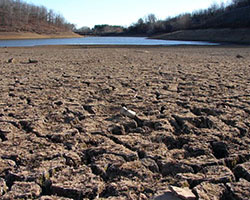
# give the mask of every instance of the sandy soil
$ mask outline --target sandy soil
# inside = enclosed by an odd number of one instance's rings
[[[79,37],[83,37],[79,35],[72,32],[62,32],[54,34],[40,34],[28,32],[0,32],[0,40],[20,39],[36,39],[59,38],[68,38]]]
[[[189,195],[202,199],[247,199],[250,194],[250,147],[250,49],[241,47],[111,47],[57,46],[51,47],[17,48],[0,48],[0,199],[7,199],[108,199],[161,199],[164,195],[171,199]],[[123,105],[136,112],[137,118],[131,119],[119,113]]]

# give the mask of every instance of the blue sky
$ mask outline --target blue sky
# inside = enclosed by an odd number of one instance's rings
[[[57,13],[62,14],[68,22],[76,24],[78,28],[85,26],[92,27],[97,24],[104,24],[117,25],[128,26],[135,22],[140,18],[142,18],[151,13],[155,14],[158,19],[164,19],[170,16],[174,16],[186,12],[191,12],[199,9],[208,8],[212,3],[216,3],[220,4],[222,2],[226,3],[231,1],[229,0],[26,0],[26,2],[35,4],[36,5],[43,5],[49,9],[53,9]]]

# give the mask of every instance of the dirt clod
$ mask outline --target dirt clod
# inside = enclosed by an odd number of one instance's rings
[[[37,47],[0,49],[0,199],[71,199],[158,199],[166,197],[178,199],[193,199],[199,197],[205,199],[247,199],[249,193],[250,95],[250,72],[249,68],[250,58],[250,49],[246,47],[221,46],[205,47],[138,47],[121,46],[117,47],[107,46],[100,47],[80,46],[55,46],[53,47]],[[126,107],[130,114],[125,115],[120,112],[122,107]],[[6,63],[6,58],[15,58],[18,62],[11,61]],[[244,58],[237,59],[236,55],[244,55]],[[174,191],[169,190],[169,186],[175,187]],[[28,63],[27,54],[32,58]]]

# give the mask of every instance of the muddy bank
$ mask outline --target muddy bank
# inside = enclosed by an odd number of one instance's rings
[[[154,39],[175,40],[199,41],[206,41],[224,43],[229,43],[246,44],[250,44],[250,29],[205,29],[203,30],[187,30],[179,31],[171,33],[150,37],[150,38]]]
[[[0,40],[20,39],[43,39],[60,38],[67,38],[84,37],[72,32],[62,32],[54,34],[40,34],[29,32],[0,32]]]
[[[117,48],[113,47],[59,46],[61,47],[9,48],[0,48],[0,193],[1,199],[121,199],[159,199],[164,196],[180,199],[247,199],[250,194],[249,188],[250,162],[250,133],[250,49],[242,47],[167,47],[151,48],[123,47]],[[137,113],[137,118],[132,119],[119,113],[123,106]]]

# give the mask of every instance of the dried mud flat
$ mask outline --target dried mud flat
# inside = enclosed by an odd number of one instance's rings
[[[0,199],[39,199],[43,200],[64,199],[211,199],[248,199],[250,195],[250,139],[249,135],[250,125],[250,48],[226,47],[116,47],[93,47],[70,46],[64,47],[0,48]],[[135,111],[141,120],[134,120],[120,114],[120,110],[124,105],[129,109]]]

